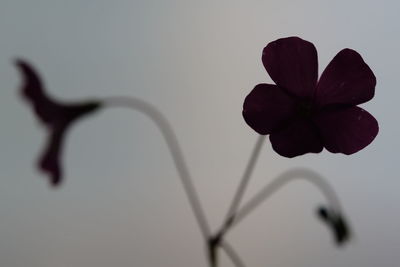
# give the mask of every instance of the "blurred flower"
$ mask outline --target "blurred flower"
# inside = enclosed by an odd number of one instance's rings
[[[295,157],[309,152],[318,153],[322,151],[324,147],[332,153],[352,154],[362,149],[371,143],[377,135],[379,129],[378,124],[374,117],[366,111],[356,105],[369,101],[374,95],[376,79],[372,71],[357,52],[347,48],[340,51],[333,59],[326,68],[318,81],[318,67],[317,52],[313,44],[297,37],[290,37],[277,40],[268,44],[263,50],[262,59],[265,68],[276,85],[268,84],[258,84],[245,99],[243,107],[243,116],[247,124],[261,135],[269,135],[274,150],[279,154],[286,157]]]
[[[63,174],[62,165],[60,159],[63,148],[63,143],[66,132],[70,125],[78,119],[96,110],[100,107],[100,103],[95,101],[76,103],[62,103],[53,99],[46,94],[44,86],[41,79],[36,71],[30,64],[23,60],[17,59],[15,63],[21,74],[23,79],[23,84],[20,92],[23,97],[31,104],[36,115],[39,119],[47,128],[49,132],[49,137],[45,148],[38,162],[38,168],[44,172],[47,172],[50,176],[49,180],[53,186],[59,185],[62,180]]]
[[[332,209],[331,209],[321,206],[318,210],[318,217],[331,229],[335,239],[337,245],[341,245],[343,244],[350,239],[351,236],[349,227],[343,215],[336,211]]]

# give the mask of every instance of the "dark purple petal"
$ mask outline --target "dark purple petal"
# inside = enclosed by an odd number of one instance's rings
[[[51,122],[54,118],[57,108],[57,104],[51,99],[47,96],[44,90],[43,83],[39,75],[31,65],[25,61],[21,60],[16,60],[15,64],[18,68],[22,76],[23,80],[23,84],[21,87],[21,94],[25,99],[31,103],[36,114],[40,119],[43,122],[47,124]]]
[[[349,49],[344,49],[336,55],[323,72],[317,86],[316,97],[315,101],[320,106],[324,106],[332,104],[342,104],[357,105],[368,101],[373,98],[376,83],[376,79],[372,71],[362,58],[356,51]]]
[[[282,126],[291,116],[294,112],[294,102],[290,96],[285,93],[282,89],[275,85],[265,84],[260,84],[255,87],[245,99],[243,106],[243,110],[242,114],[247,124],[258,133],[263,135],[271,133],[274,130]]]
[[[55,118],[49,126],[50,135],[47,146],[42,155],[39,162],[39,168],[50,175],[50,181],[53,186],[59,185],[62,181],[62,174],[63,176],[61,160],[64,137],[68,129],[74,122],[96,110],[100,107],[100,103],[94,101],[92,102],[88,102],[58,106],[58,117]]]
[[[63,176],[61,160],[63,148],[64,137],[72,123],[96,110],[100,106],[99,102],[87,102],[75,104],[61,105],[58,107],[59,113],[58,112],[59,117],[56,117],[49,126],[49,137],[47,145],[39,161],[38,166],[42,171],[48,173],[50,176],[50,181],[53,186],[59,185],[62,181],[62,176]]]
[[[51,184],[55,186],[59,184],[62,180],[62,165],[60,161],[65,133],[73,122],[97,110],[102,104],[98,101],[90,101],[71,103],[62,103],[49,98],[46,94],[40,76],[31,65],[22,60],[17,60],[16,65],[22,74],[23,82],[21,89],[21,94],[32,105],[35,112],[41,121],[45,123],[49,132],[49,138],[47,145],[40,158],[38,164],[39,169],[49,174]]]
[[[323,111],[317,115],[314,120],[319,129],[325,148],[332,153],[343,153],[348,155],[359,151],[371,143],[376,136],[379,130],[378,124],[375,118],[366,111],[359,107],[349,107],[335,110]]]
[[[308,153],[318,153],[322,151],[323,147],[322,143],[315,127],[311,122],[305,119],[297,119],[281,130],[270,135],[270,140],[273,148],[276,152],[282,156],[290,158]]]
[[[262,59],[264,66],[272,79],[278,86],[283,88],[293,95],[302,99],[311,100],[313,97],[316,86],[318,75],[318,64],[317,51],[313,44],[297,37],[289,37],[287,38],[282,38],[268,44],[263,51]]]
[[[53,186],[57,186],[61,183],[63,174],[62,167],[60,162],[61,154],[62,154],[64,137],[66,128],[62,127],[51,132],[46,146],[41,157],[40,158],[38,164],[39,169],[46,173],[50,174],[50,182]]]

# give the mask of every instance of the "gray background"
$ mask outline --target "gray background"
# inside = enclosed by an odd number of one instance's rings
[[[273,152],[268,141],[263,149],[246,198],[281,172],[295,166],[309,167],[325,176],[337,191],[355,230],[355,238],[344,248],[336,249],[327,228],[316,220],[313,210],[324,199],[314,188],[305,183],[295,182],[277,194],[230,233],[227,237],[240,253],[248,266],[315,266],[396,267],[400,262],[399,170],[398,163],[399,137],[398,105],[400,97],[398,82],[399,74],[399,1],[261,1],[162,1],[0,0],[0,124],[0,267],[133,266],[207,266],[201,236],[179,181],[166,146],[155,126],[144,115],[120,109],[109,110],[76,125],[69,134],[64,157],[66,180],[61,188],[53,191],[33,166],[47,135],[18,96],[19,77],[11,62],[14,57],[22,57],[34,63],[40,70],[52,95],[66,101],[93,96],[127,95],[139,97],[156,105],[171,121],[179,138],[213,229],[220,224],[257,136],[244,122],[240,113],[244,98],[256,84],[271,81],[261,63],[261,51],[267,43],[281,37],[296,35],[314,43],[319,53],[320,73],[338,51],[346,47],[357,50],[375,73],[377,80],[376,98],[362,106],[379,119],[380,131],[375,141],[365,149],[351,157],[326,152],[289,159],[283,158]],[[223,255],[222,266],[232,266]]]

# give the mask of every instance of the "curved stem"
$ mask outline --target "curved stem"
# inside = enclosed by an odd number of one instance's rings
[[[220,244],[221,248],[225,251],[226,255],[230,258],[233,264],[237,267],[245,267],[245,265],[242,260],[237,253],[230,244],[223,240],[222,240]]]
[[[174,162],[181,181],[190,204],[204,239],[207,240],[210,235],[210,230],[205,215],[204,211],[200,203],[197,191],[196,191],[193,183],[180,146],[176,136],[171,126],[168,121],[160,111],[150,104],[140,99],[131,97],[110,97],[103,99],[104,106],[115,107],[127,107],[138,111],[146,115],[157,125],[163,136],[166,142]]]
[[[255,164],[259,156],[262,145],[266,137],[267,136],[260,135],[257,140],[252,152],[251,156],[246,167],[242,177],[240,183],[234,196],[225,218],[224,225],[230,224],[230,221],[232,221],[243,197],[252,173],[254,169]]]
[[[326,181],[322,176],[315,172],[311,170],[303,168],[296,168],[285,172],[280,175],[274,180],[266,186],[243,206],[236,214],[235,218],[227,228],[230,228],[237,224],[256,208],[264,201],[273,195],[277,191],[281,188],[286,184],[296,179],[301,179],[305,180],[309,182],[318,188],[326,198],[327,200],[334,209],[340,211],[341,207],[339,200],[335,192],[331,186]],[[221,231],[226,233],[227,229]]]

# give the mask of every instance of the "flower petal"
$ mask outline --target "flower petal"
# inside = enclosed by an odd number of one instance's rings
[[[317,86],[316,97],[316,101],[319,106],[324,106],[332,104],[342,104],[357,105],[368,101],[373,97],[376,83],[376,79],[372,71],[362,58],[356,51],[349,49],[344,49],[336,55],[323,72]]]
[[[273,81],[279,86],[283,88],[292,94],[303,99],[311,100],[313,98],[318,76],[318,61],[316,49],[312,43],[297,37],[290,37],[286,38],[282,38],[270,43],[264,48],[262,58],[263,64]]]
[[[42,81],[39,75],[31,65],[25,61],[21,60],[16,60],[15,64],[19,69],[24,81],[21,91],[22,96],[26,98],[32,105],[34,110],[37,115],[43,122],[47,124],[51,123],[54,118],[56,111],[57,107],[57,103],[56,103],[46,95]]]
[[[291,116],[295,112],[294,100],[282,90],[282,89],[275,85],[265,84],[258,84],[245,99],[243,106],[243,110],[242,114],[247,124],[258,133],[263,135],[271,133],[272,131],[281,127]]]
[[[41,121],[46,125],[49,132],[49,138],[45,149],[38,163],[38,168],[44,172],[49,173],[51,184],[55,186],[61,182],[62,178],[62,167],[60,161],[62,151],[65,132],[71,124],[79,119],[84,117],[99,109],[103,104],[97,100],[68,103],[64,103],[54,100],[47,96],[41,79],[39,75],[31,65],[25,61],[17,59],[15,63],[18,68],[22,76],[24,83],[21,88],[21,95],[32,104],[34,111]]]
[[[50,183],[55,186],[59,185],[62,180],[62,174],[63,176],[62,167],[60,161],[61,154],[62,154],[65,131],[67,126],[63,126],[53,130],[50,134],[46,147],[38,163],[38,167],[45,173],[49,173],[50,177]]]
[[[314,120],[318,127],[325,147],[327,150],[333,153],[343,153],[348,155],[359,151],[371,143],[377,135],[379,128],[377,121],[371,114],[359,107],[349,107],[340,109],[324,111],[317,115]]]
[[[321,140],[315,127],[311,122],[305,119],[297,119],[281,130],[270,135],[270,140],[273,148],[276,152],[282,156],[290,158],[308,153],[318,153],[322,151],[323,147]]]

